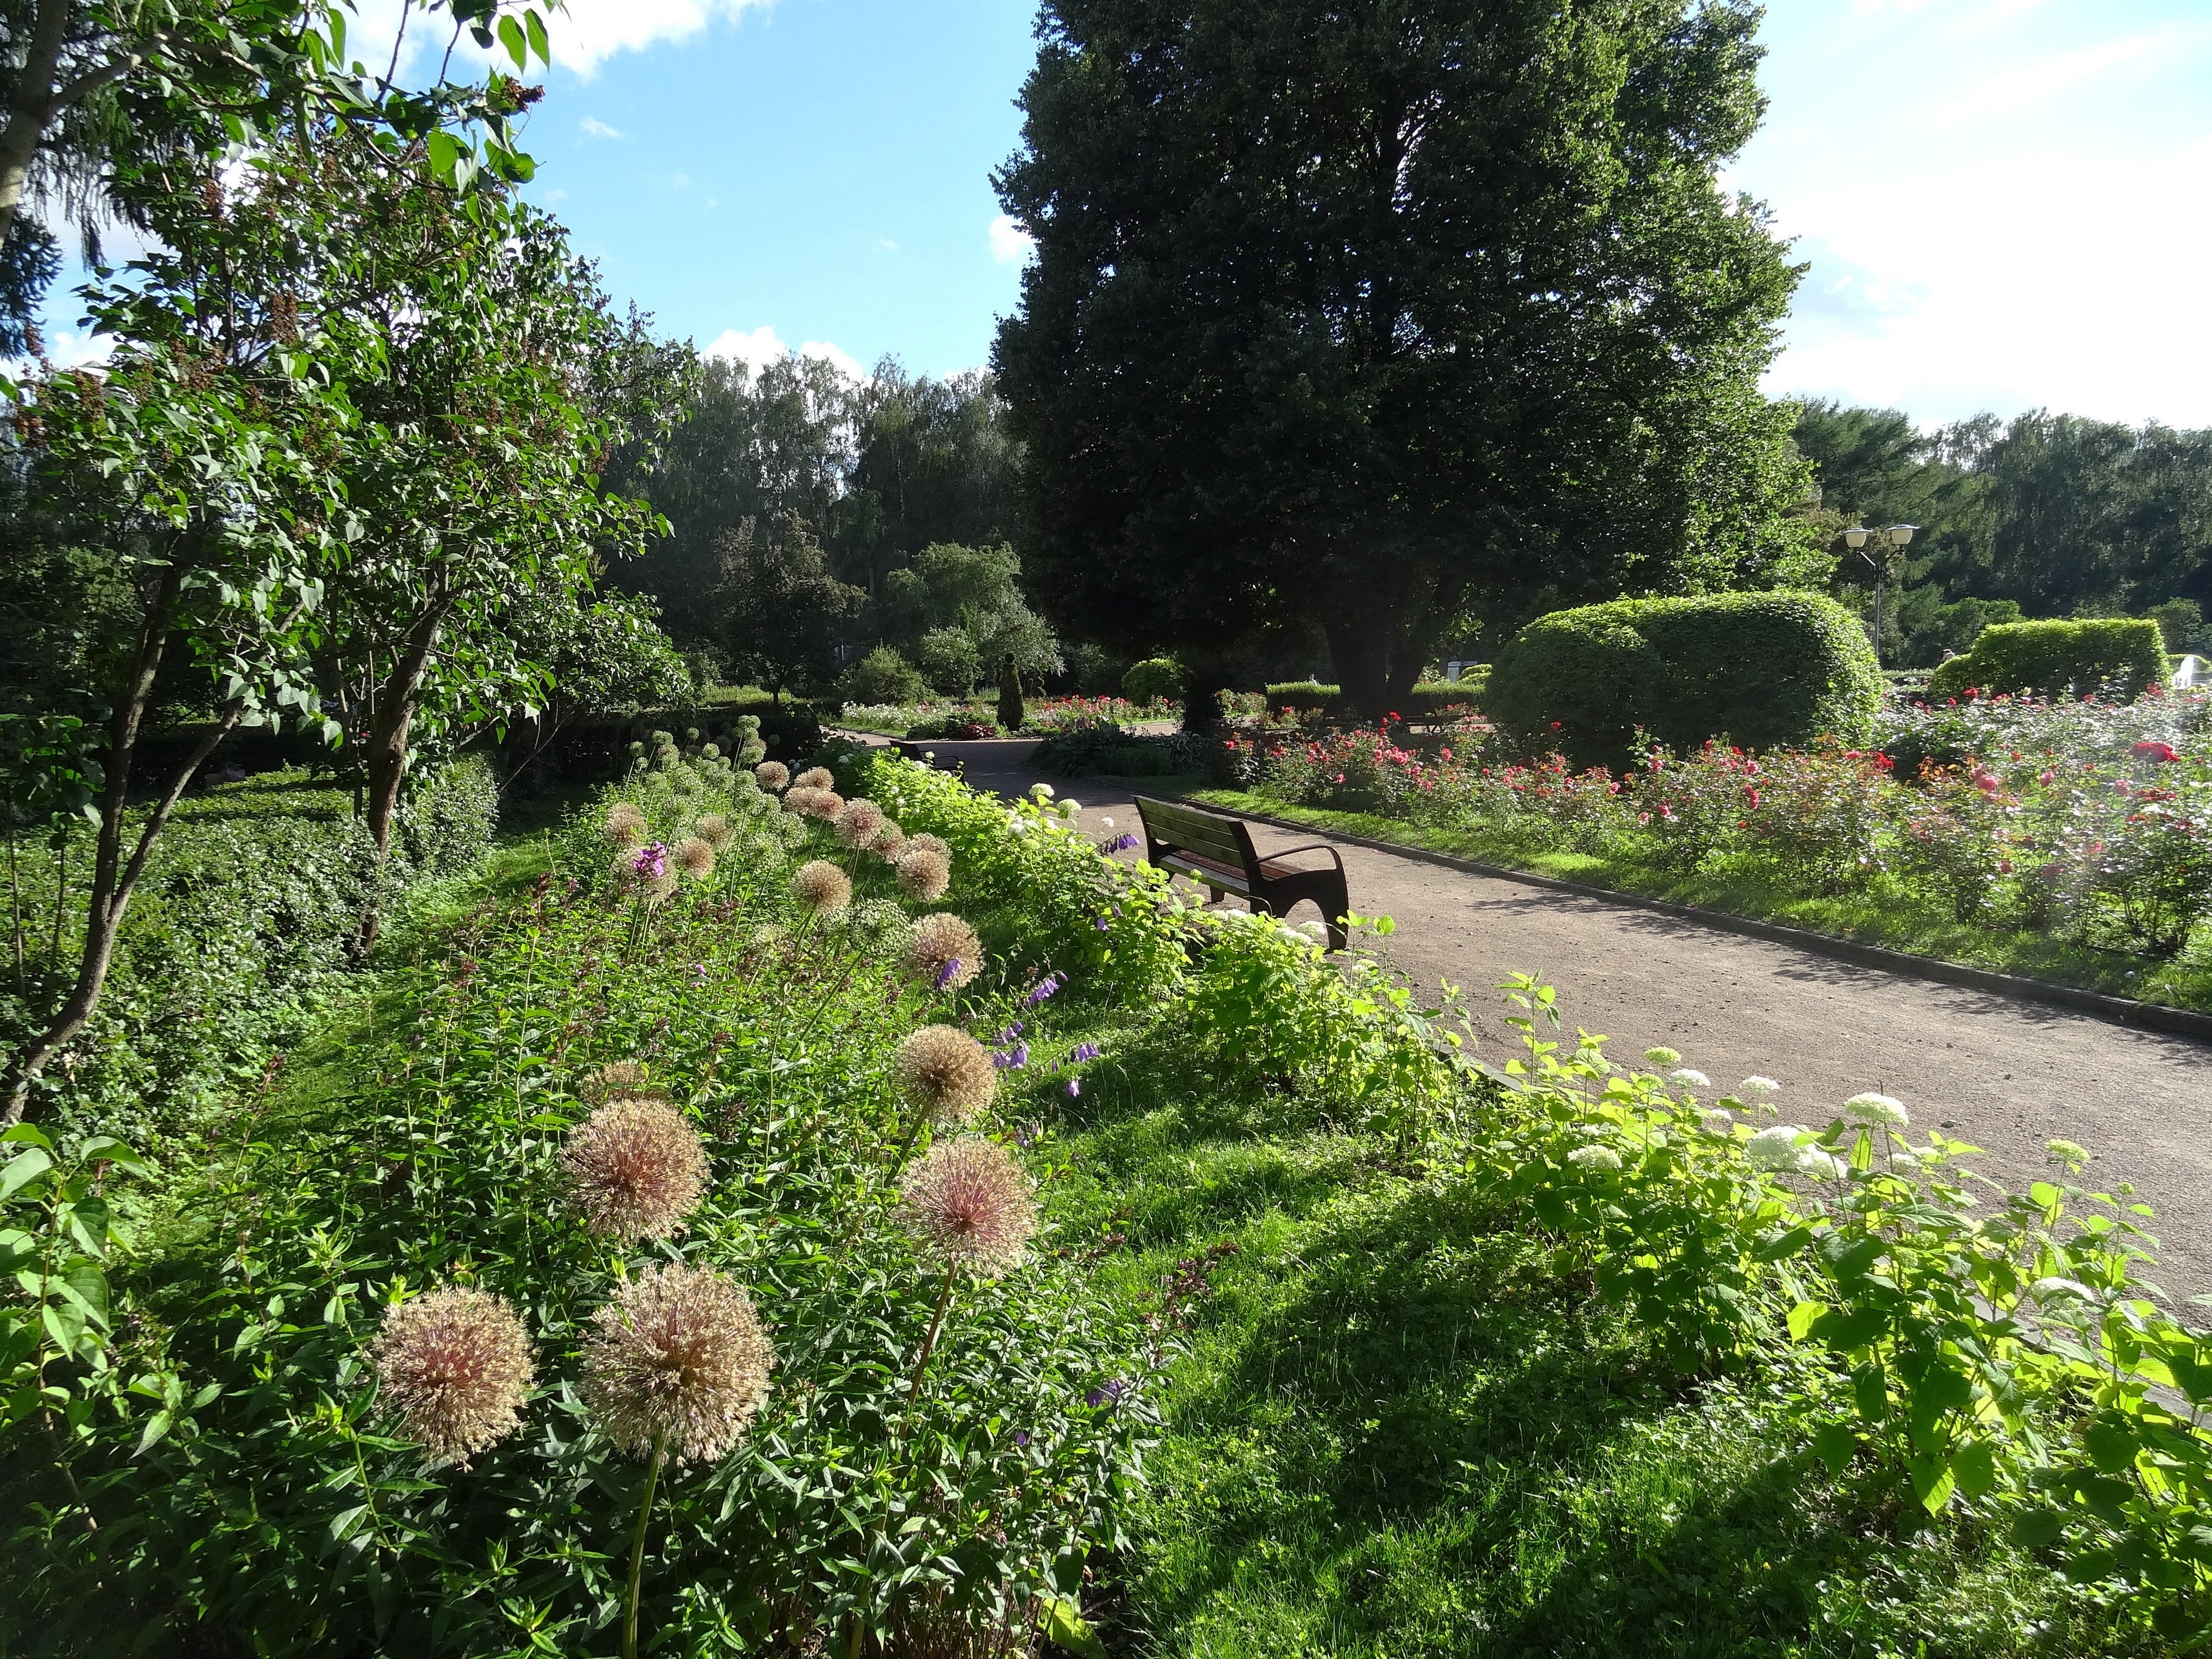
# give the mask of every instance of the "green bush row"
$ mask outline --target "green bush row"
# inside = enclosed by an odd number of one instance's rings
[[[205,1109],[259,1074],[270,1056],[304,1030],[334,982],[360,965],[361,921],[372,900],[388,910],[414,885],[465,872],[490,846],[498,802],[489,767],[468,757],[420,781],[404,800],[391,857],[382,869],[349,796],[296,772],[269,773],[190,798],[165,832],[127,912],[101,1004],[85,1033],[44,1077],[35,1116],[144,1138]],[[23,905],[35,921],[22,978],[0,972],[0,1050],[22,1042],[75,970],[77,932],[64,906],[60,952],[51,951],[55,866],[26,849],[17,862],[26,882]],[[82,873],[67,877],[81,902]]]
[[[1939,665],[1929,678],[1928,696],[1937,700],[1959,698],[1972,689],[1985,694],[2031,694],[2043,696],[2114,694],[2131,701],[2148,687],[2166,683],[2169,660],[2157,622],[2146,619],[2097,618],[2094,619],[2032,621],[1994,625],[1982,631],[1971,650]]]
[[[1479,709],[1489,679],[1489,665],[1484,665],[1467,672],[1460,682],[1425,681],[1416,684],[1401,700],[1397,713],[1413,720],[1431,720],[1445,708],[1456,706]],[[1311,680],[1269,684],[1265,688],[1266,702],[1270,712],[1293,712],[1317,708],[1334,716],[1349,716],[1352,712],[1339,685]]]
[[[1808,743],[1826,734],[1850,742],[1863,741],[1881,703],[1881,680],[1870,644],[1860,623],[1832,599],[1814,593],[1760,592],[1622,600],[1551,613],[1529,624],[1500,653],[1489,682],[1485,707],[1508,744],[1528,758],[1561,752],[1577,768],[1601,765],[1624,770],[1637,762],[1639,732],[1681,752],[1716,738],[1759,749]]]

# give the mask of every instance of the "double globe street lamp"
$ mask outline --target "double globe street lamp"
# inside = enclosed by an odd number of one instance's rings
[[[1881,528],[1854,526],[1841,532],[1847,546],[1869,565],[1875,572],[1875,598],[1873,630],[1873,644],[1878,668],[1881,661],[1885,580],[1892,555],[1908,545],[1919,526],[1899,524]],[[1869,542],[1875,550],[1868,551]]]

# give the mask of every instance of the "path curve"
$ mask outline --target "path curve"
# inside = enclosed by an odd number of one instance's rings
[[[1511,972],[1527,971],[1557,987],[1566,1024],[1607,1035],[1609,1051],[1624,1059],[1664,1042],[1723,1085],[1754,1073],[1780,1079],[1784,1121],[1824,1123],[1850,1094],[1875,1088],[1905,1101],[1916,1130],[1938,1127],[1985,1150],[1973,1165],[2015,1191],[2048,1173],[2044,1143],[2063,1136],[2092,1149],[2091,1184],[2133,1180],[2162,1245],[2154,1279],[2177,1304],[2212,1290],[2212,1045],[2176,1035],[2121,1026],[2086,1013],[1869,968],[1643,909],[1455,871],[1339,841],[1357,910],[1395,918],[1391,953],[1426,988],[1447,979],[1465,990],[1485,1054],[1499,1060],[1515,1051],[1494,986]],[[1136,829],[1132,780],[1051,778],[1026,766],[1030,739],[933,744],[939,765],[961,764],[969,782],[1011,798],[1041,780],[1082,802],[1079,823],[1097,838]],[[1332,840],[1322,832],[1254,826],[1261,849]]]

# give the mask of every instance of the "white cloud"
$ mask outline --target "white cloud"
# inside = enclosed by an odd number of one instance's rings
[[[586,114],[579,123],[580,131],[585,137],[621,140],[624,135],[613,126]]]
[[[1000,263],[1018,263],[1027,258],[1035,246],[1034,238],[1018,225],[1012,216],[1001,213],[991,222],[988,231],[989,243],[994,258]]]
[[[2106,419],[2212,425],[2212,313],[2201,303],[2203,273],[2212,267],[2212,220],[2193,210],[2212,190],[2212,137],[2133,161],[2045,154],[2028,167],[2003,156],[1917,176],[1872,179],[1790,201],[1781,226],[1813,264],[1786,330],[1787,349],[1768,377],[1771,391],[1813,392],[1899,406],[1923,415],[1987,407],[2006,414],[2039,405]]]
[[[743,364],[750,373],[756,373],[767,363],[792,354],[772,325],[763,325],[750,331],[726,330],[706,348],[703,356]],[[864,380],[868,377],[858,361],[833,343],[811,340],[802,342],[796,355],[830,363],[851,379]]]
[[[682,41],[703,30],[711,21],[736,19],[748,9],[766,9],[774,0],[569,0],[566,9],[547,18],[554,62],[586,79],[591,79],[602,62],[621,52],[641,50],[660,41]]]
[[[1935,111],[1935,125],[1940,128],[1954,128],[1992,116],[2032,108],[2075,86],[2121,66],[2156,55],[2162,59],[2203,40],[2202,32],[2139,34],[2006,70],[1987,76]]]

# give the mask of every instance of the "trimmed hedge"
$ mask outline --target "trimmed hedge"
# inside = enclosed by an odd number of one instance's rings
[[[2032,693],[2045,696],[2103,694],[2117,681],[2130,702],[2149,685],[2166,682],[2167,655],[2158,623],[2148,619],[2099,619],[2033,621],[1993,625],[1983,630],[1968,653],[1943,663],[1930,675],[1927,692],[1931,699],[1957,698],[1972,688],[1990,693]]]
[[[1460,706],[1479,709],[1488,677],[1487,665],[1471,670],[1460,682],[1424,681],[1413,687],[1401,700],[1398,712],[1410,720],[1431,719],[1447,707]],[[1263,689],[1270,712],[1288,712],[1320,708],[1334,717],[1352,718],[1354,713],[1337,684],[1309,680],[1269,684]]]
[[[1183,694],[1184,678],[1181,666],[1171,658],[1152,658],[1136,662],[1125,672],[1120,683],[1121,694],[1130,702],[1141,705],[1158,701],[1175,702]]]
[[[1751,592],[1615,601],[1548,614],[1525,627],[1499,654],[1486,689],[1485,708],[1510,748],[1530,758],[1559,750],[1577,767],[1634,765],[1638,730],[1680,752],[1721,736],[1747,748],[1804,744],[1823,735],[1863,741],[1880,706],[1882,684],[1871,647],[1859,621],[1832,598],[1807,592]]]

